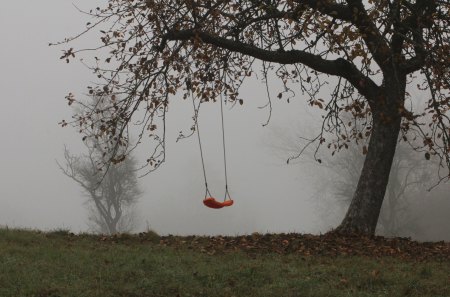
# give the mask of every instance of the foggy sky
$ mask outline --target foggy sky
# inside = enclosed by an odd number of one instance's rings
[[[63,160],[63,147],[65,143],[75,155],[83,152],[81,137],[71,128],[61,128],[57,123],[63,119],[70,119],[72,112],[63,97],[70,91],[81,98],[93,76],[79,61],[68,64],[58,59],[65,46],[49,47],[47,43],[59,41],[80,32],[89,18],[78,12],[72,3],[87,10],[104,1],[85,0],[81,1],[54,0],[28,1],[5,1],[0,12],[0,25],[2,29],[2,45],[0,49],[0,84],[1,96],[0,123],[3,131],[0,149],[0,225],[44,229],[66,228],[76,232],[87,231],[85,200],[78,186],[58,170],[55,160]],[[142,230],[148,226],[163,234],[239,234],[255,232],[318,232],[322,230],[321,219],[316,211],[310,173],[302,172],[301,166],[287,166],[284,159],[267,147],[270,142],[270,128],[262,128],[268,116],[268,109],[257,109],[267,101],[262,83],[252,81],[241,91],[246,104],[231,109],[227,106],[225,115],[229,184],[235,205],[230,208],[219,210],[206,209],[203,205],[204,185],[197,139],[191,138],[175,144],[178,131],[189,129],[192,105],[181,102],[172,106],[168,118],[167,162],[156,172],[139,180],[144,193],[137,207]],[[200,120],[206,165],[211,192],[220,199],[224,191],[223,165],[221,151],[219,104],[202,106]],[[274,102],[271,127],[282,127],[289,123],[298,123],[305,105],[301,99],[289,104]],[[93,38],[85,38],[71,46],[92,46],[99,42]],[[141,148],[137,160],[145,160],[145,147]]]
[[[219,210],[207,209],[202,203],[205,191],[198,142],[195,136],[176,143],[179,131],[188,131],[192,123],[192,103],[176,97],[172,99],[167,119],[166,162],[157,171],[138,180],[144,193],[136,207],[140,224],[136,231],[142,231],[149,227],[161,234],[227,234],[232,235],[256,232],[291,232],[314,233],[325,232],[338,224],[343,215],[342,211],[333,214],[336,204],[323,204],[317,195],[324,173],[306,157],[286,165],[286,159],[296,152],[283,149],[284,141],[299,136],[312,137],[320,120],[315,111],[307,108],[306,100],[299,94],[288,104],[283,100],[274,99],[269,127],[262,127],[269,115],[268,109],[260,109],[267,101],[264,85],[254,79],[248,81],[241,90],[241,97],[245,100],[243,106],[225,106],[225,119],[229,189],[235,204],[231,207]],[[78,61],[68,64],[58,59],[66,46],[49,47],[47,43],[60,41],[81,31],[90,19],[76,10],[73,4],[87,10],[105,2],[90,0],[49,0],[33,1],[17,0],[4,2],[0,14],[2,42],[0,49],[0,85],[1,95],[0,124],[2,128],[0,151],[0,226],[19,227],[46,230],[62,228],[78,232],[88,231],[86,201],[79,186],[60,172],[55,160],[63,161],[63,147],[67,144],[72,154],[82,154],[84,150],[80,135],[72,128],[62,128],[57,124],[63,119],[69,120],[72,112],[64,98],[70,91],[82,99],[88,84],[96,77]],[[211,193],[219,199],[223,197],[225,188],[219,104],[203,104],[199,120],[207,174]],[[93,47],[100,42],[88,35],[68,47]],[[136,159],[143,164],[149,148],[144,145],[137,150]],[[273,81],[271,85],[272,96],[280,90],[279,82]],[[84,55],[87,60],[94,55]],[[330,91],[324,88],[324,96]]]

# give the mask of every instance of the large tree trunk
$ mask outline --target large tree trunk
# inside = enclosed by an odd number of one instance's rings
[[[114,219],[114,221],[109,221],[111,222],[107,223],[108,230],[110,235],[114,235],[114,234],[118,233],[117,230],[117,223]]]
[[[345,217],[341,224],[337,229],[338,232],[349,233],[355,233],[374,234],[389,179],[390,170],[395,152],[398,137],[400,128],[400,118],[393,123],[387,124],[374,120],[373,128],[367,155],[363,167],[352,201]]]
[[[392,86],[385,86],[385,91],[390,92],[383,97],[387,99],[378,106],[377,110],[373,110],[373,126],[367,154],[359,180],[352,201],[344,219],[336,231],[342,233],[358,233],[363,234],[374,235],[386,190],[400,130],[401,116],[399,112],[400,108],[403,104],[404,88],[400,85]]]

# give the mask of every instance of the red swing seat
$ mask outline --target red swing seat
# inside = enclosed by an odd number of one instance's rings
[[[234,201],[230,199],[222,202],[218,201],[214,198],[212,197],[208,197],[203,200],[204,205],[210,208],[219,209],[225,207],[227,207],[233,205]]]

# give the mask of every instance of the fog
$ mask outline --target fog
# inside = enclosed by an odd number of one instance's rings
[[[246,100],[243,106],[225,106],[226,145],[229,188],[236,205],[225,209],[211,210],[202,205],[205,191],[197,137],[193,137],[176,142],[179,131],[188,131],[191,125],[192,105],[190,101],[174,100],[167,118],[168,133],[166,162],[156,171],[139,179],[144,193],[137,206],[139,226],[135,231],[143,231],[149,228],[161,234],[243,234],[255,232],[288,232],[319,233],[328,231],[331,226],[315,196],[321,177],[312,163],[304,159],[291,165],[286,164],[287,154],[275,150],[280,140],[275,134],[292,132],[299,127],[317,127],[317,120],[307,108],[300,95],[289,103],[275,99],[269,127],[263,127],[269,117],[269,110],[258,108],[267,102],[264,86],[255,80],[247,82],[240,95]],[[93,76],[79,61],[68,64],[58,59],[65,46],[48,46],[48,42],[55,42],[78,33],[89,19],[75,8],[72,1],[61,0],[21,1],[6,1],[0,11],[0,25],[2,29],[2,45],[0,49],[0,84],[1,96],[0,123],[2,130],[0,153],[0,226],[4,226],[48,230],[62,228],[77,232],[88,232],[86,199],[77,185],[61,173],[55,161],[63,159],[63,149],[66,144],[74,154],[81,154],[84,148],[80,135],[72,128],[62,128],[57,124],[63,119],[70,119],[72,112],[63,96],[71,91],[81,98]],[[199,120],[207,174],[210,191],[220,199],[223,195],[225,186],[220,123],[220,105],[206,104],[202,108]],[[80,0],[73,2],[80,8],[88,9],[105,1]],[[95,37],[89,37],[76,42],[75,46],[97,44]],[[146,150],[145,145],[137,150],[136,160],[144,162]],[[340,213],[331,222],[339,221],[344,213]]]
[[[58,59],[64,47],[49,47],[47,43],[59,41],[80,31],[89,19],[77,11],[71,1],[13,1],[5,3],[0,13],[0,21],[3,31],[0,51],[2,103],[0,122],[3,129],[1,150],[0,225],[6,226],[45,229],[65,228],[76,232],[87,231],[87,214],[81,190],[73,181],[62,175],[55,161],[63,159],[63,145],[67,145],[73,153],[83,153],[82,137],[72,128],[62,128],[57,124],[63,119],[70,119],[72,112],[63,97],[70,91],[81,97],[94,76],[80,62],[68,64]],[[176,143],[177,132],[189,129],[192,104],[181,101],[173,106],[168,118],[167,162],[157,171],[139,180],[144,193],[137,206],[141,231],[149,227],[162,234],[240,234],[252,232],[318,232],[317,217],[314,213],[314,204],[310,199],[311,193],[298,167],[289,167],[270,150],[265,149],[264,136],[268,129],[261,126],[267,119],[268,111],[257,108],[265,103],[266,96],[260,83],[253,82],[243,90],[242,97],[246,99],[244,106],[226,107],[225,116],[229,185],[235,204],[232,208],[211,211],[203,206],[204,184],[197,138],[193,137]],[[213,104],[202,109],[200,121],[206,166],[211,192],[218,197],[222,197],[224,190],[223,165],[221,149],[219,105]],[[271,124],[287,117],[286,112],[292,111],[294,103],[288,107],[278,103],[273,113]],[[87,9],[95,6],[95,1],[75,1],[78,7]],[[145,147],[139,149],[138,160],[145,161]],[[298,104],[290,115],[297,118],[302,107]],[[83,45],[91,45],[98,41],[93,38],[80,41]]]

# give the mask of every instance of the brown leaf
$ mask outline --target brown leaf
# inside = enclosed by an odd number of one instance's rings
[[[365,156],[368,152],[367,146],[363,146],[363,153]]]

